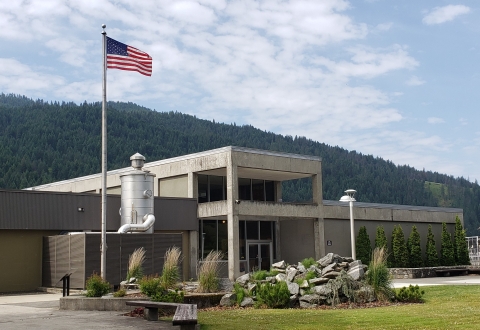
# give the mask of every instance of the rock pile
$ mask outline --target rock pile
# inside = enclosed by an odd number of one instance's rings
[[[342,257],[336,254],[329,253],[314,264],[307,268],[300,262],[296,265],[287,265],[283,260],[272,265],[271,274],[276,274],[273,276],[269,276],[262,280],[255,280],[253,276],[249,273],[237,278],[236,283],[245,289],[246,296],[241,303],[241,307],[245,307],[254,305],[256,299],[255,294],[257,286],[267,282],[273,285],[282,282],[286,282],[290,295],[290,307],[299,306],[303,308],[308,308],[326,304],[332,304],[336,302],[354,301],[359,302],[370,302],[374,300],[374,295],[372,289],[360,281],[363,279],[366,266],[362,264],[360,260]],[[222,299],[219,305],[226,306],[230,306],[236,304],[236,293],[228,293]]]

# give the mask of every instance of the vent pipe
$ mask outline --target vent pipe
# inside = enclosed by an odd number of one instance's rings
[[[121,219],[121,226],[118,233],[126,233],[130,231],[139,232],[153,233],[153,226],[155,221],[154,212],[154,198],[153,194],[155,174],[143,169],[145,161],[145,157],[138,153],[130,157],[132,169],[120,175],[121,185],[121,207],[120,211]]]

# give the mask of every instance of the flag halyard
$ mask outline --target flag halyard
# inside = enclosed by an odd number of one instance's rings
[[[117,41],[111,38],[107,37],[107,68],[139,72],[141,74],[147,76],[151,76],[152,72],[152,58],[146,53],[136,48]]]

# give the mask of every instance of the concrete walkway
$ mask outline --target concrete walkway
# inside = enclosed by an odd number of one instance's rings
[[[472,274],[470,275],[460,276],[438,277],[425,278],[409,279],[394,279],[393,284],[395,288],[407,287],[411,284],[421,286],[444,285],[480,285],[480,275],[476,274]]]
[[[172,323],[164,321],[151,322],[147,321],[142,318],[138,318],[123,316],[121,312],[87,311],[69,311],[59,310],[59,298],[63,295],[59,294],[37,293],[35,294],[5,295],[0,295],[0,329],[4,330],[37,329],[43,329],[62,330],[66,329],[73,330],[77,329],[81,330],[92,329],[113,329],[117,330],[130,329],[178,329],[178,327],[173,327]]]

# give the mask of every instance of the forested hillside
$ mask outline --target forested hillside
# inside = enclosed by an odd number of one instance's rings
[[[110,102],[108,106],[108,170],[129,166],[129,156],[138,151],[152,161],[230,145],[318,156],[323,158],[323,187],[324,199],[338,200],[347,188],[357,189],[357,201],[427,206],[463,207],[465,224],[469,235],[477,235],[479,213],[480,189],[478,183],[472,183],[465,179],[427,171],[420,171],[408,166],[397,166],[389,161],[317,142],[303,137],[284,136],[259,130],[251,126],[241,126],[211,122],[177,112],[156,112],[131,103],[118,103]],[[23,96],[0,94],[0,188],[17,189],[100,172],[101,160],[101,103],[49,103],[39,100],[35,101]],[[285,186],[284,199],[290,201],[305,201],[311,187],[307,180],[292,182]]]

